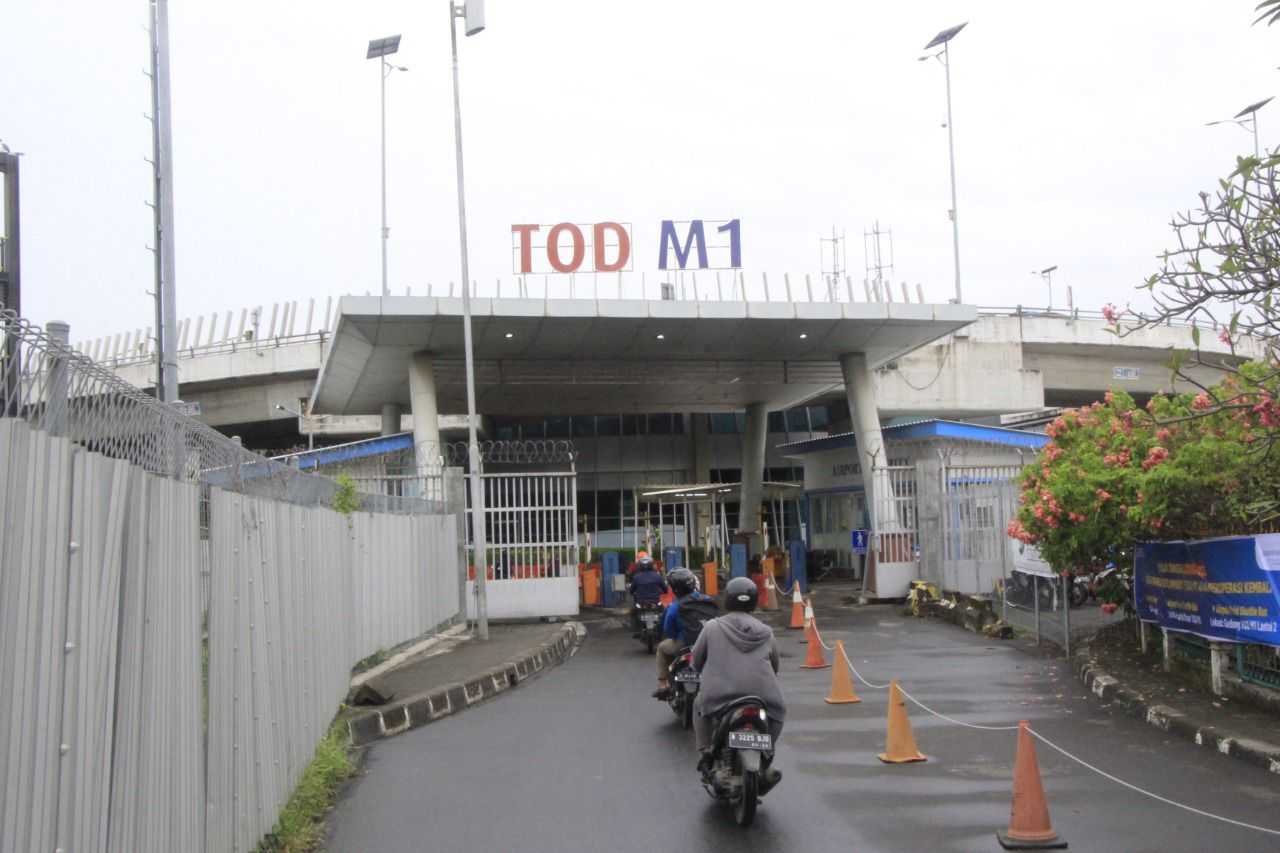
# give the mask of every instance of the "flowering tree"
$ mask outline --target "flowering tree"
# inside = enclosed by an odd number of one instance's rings
[[[1050,441],[1023,474],[1020,508],[1008,535],[1037,546],[1048,563],[1059,571],[1083,574],[1113,563],[1123,571],[1131,569],[1134,542],[1156,539],[1187,539],[1253,532],[1276,516],[1280,502],[1280,452],[1258,449],[1267,430],[1280,428],[1280,399],[1267,365],[1247,364],[1219,385],[1198,393],[1153,397],[1143,410],[1125,392],[1108,392],[1105,401],[1067,412],[1048,427]],[[1109,597],[1118,602],[1125,596],[1119,587]]]

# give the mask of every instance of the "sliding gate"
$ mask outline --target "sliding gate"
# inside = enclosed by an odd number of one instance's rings
[[[480,477],[484,499],[485,539],[484,560],[476,561],[472,511],[467,513],[468,554],[471,559],[468,588],[469,615],[475,617],[475,577],[477,562],[485,564],[487,612],[491,619],[533,618],[577,615],[579,602],[576,474],[572,447],[566,442],[497,442],[482,446],[483,465]],[[468,482],[467,499],[470,511],[471,490]]]

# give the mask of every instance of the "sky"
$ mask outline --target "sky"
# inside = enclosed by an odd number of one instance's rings
[[[822,272],[820,237],[844,231],[848,266],[857,283],[864,277],[864,232],[877,223],[893,232],[894,280],[920,286],[931,303],[954,298],[944,68],[917,58],[936,31],[969,21],[952,43],[951,68],[964,302],[984,306],[1047,305],[1048,287],[1033,271],[1055,264],[1052,299],[1061,308],[1069,285],[1079,308],[1142,302],[1134,290],[1173,241],[1168,221],[1253,149],[1250,133],[1234,125],[1204,126],[1280,89],[1280,27],[1252,26],[1254,0],[1050,3],[1027,0],[871,4],[816,0],[793,4],[720,0],[488,0],[486,31],[459,43],[471,271],[482,296],[512,283],[512,224],[621,221],[634,229],[634,271],[655,286],[661,220],[741,220],[742,267],[752,287],[762,272],[773,282]],[[460,278],[449,44],[444,1],[366,0],[358,4],[293,0],[171,0],[175,229],[179,317],[380,289],[378,63],[364,59],[368,39],[403,33],[398,72],[387,80],[389,267],[391,292],[439,293]],[[0,140],[22,154],[23,312],[35,321],[66,320],[76,341],[152,324],[151,196],[147,13],[145,0],[0,0]],[[1279,101],[1258,114],[1262,145],[1280,142]],[[576,293],[614,291],[580,274]],[[549,282],[553,295],[566,293],[562,276]]]

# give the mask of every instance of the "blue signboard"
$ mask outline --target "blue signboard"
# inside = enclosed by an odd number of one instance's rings
[[[851,532],[851,539],[852,549],[855,554],[862,555],[866,555],[868,548],[868,531],[863,529],[856,529]]]
[[[1142,543],[1137,548],[1134,577],[1135,607],[1140,618],[1168,629],[1192,633],[1212,639],[1280,646],[1280,535],[1250,536],[1186,542]]]

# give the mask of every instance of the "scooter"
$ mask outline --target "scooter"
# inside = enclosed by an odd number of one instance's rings
[[[659,638],[664,607],[658,602],[637,601],[632,604],[636,623],[639,629],[637,637],[645,644],[648,654],[652,655]]]
[[[773,786],[766,781],[774,755],[774,747],[763,700],[756,696],[744,696],[722,709],[713,721],[712,754],[711,769],[702,774],[703,785],[714,799],[728,803],[732,806],[736,823],[740,826],[749,826],[754,819],[759,799]]]
[[[681,721],[682,728],[688,730],[692,726],[694,703],[700,688],[701,675],[693,666],[692,652],[690,647],[685,647],[678,652],[669,668],[668,683],[672,686],[667,699],[671,709]]]

